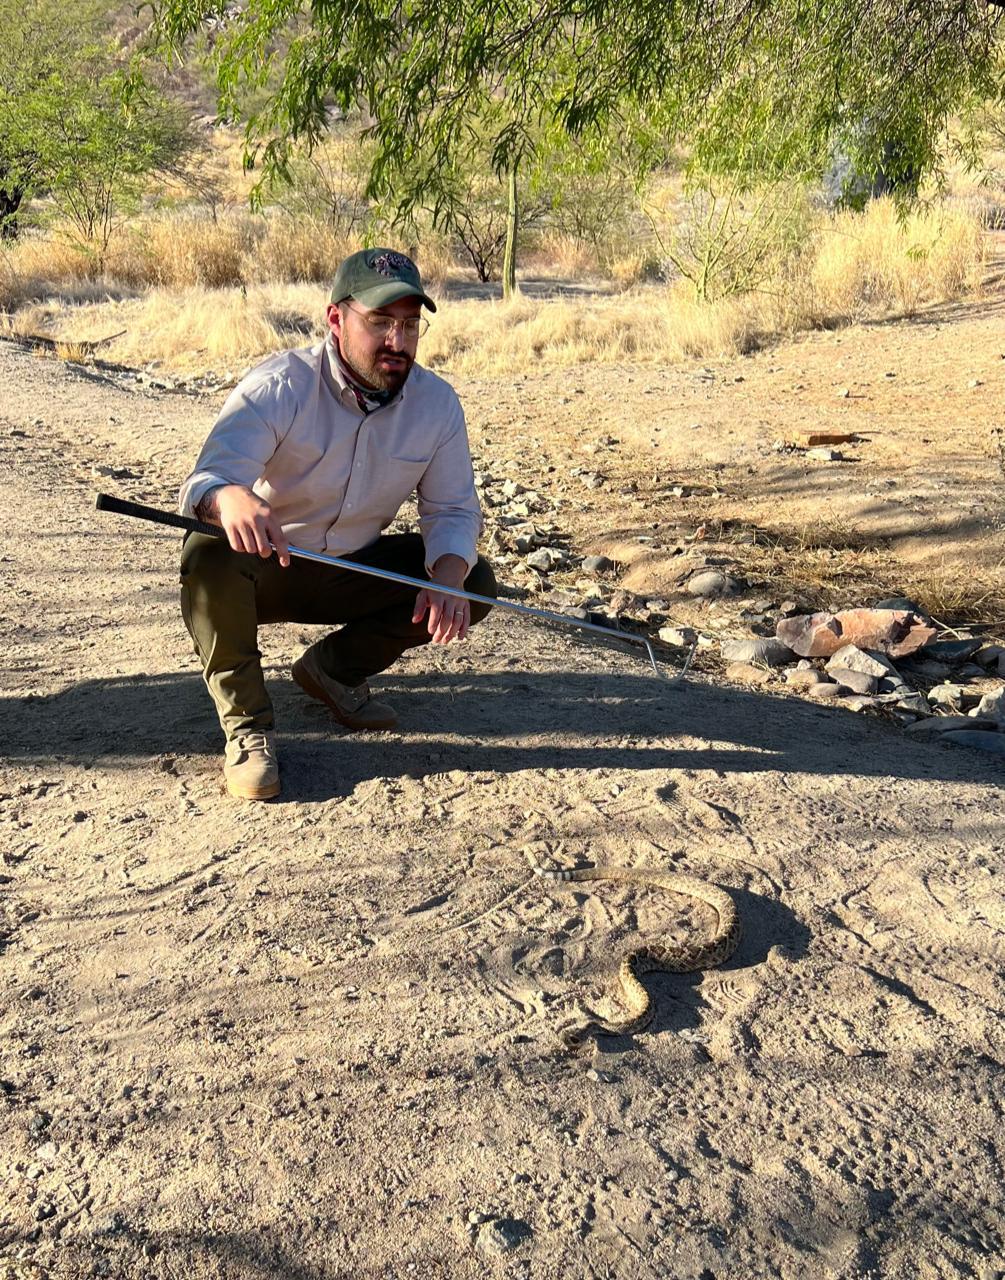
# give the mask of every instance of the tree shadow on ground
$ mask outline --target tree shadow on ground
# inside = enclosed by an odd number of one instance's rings
[[[535,768],[706,769],[730,772],[959,780],[1000,785],[996,762],[975,752],[916,743],[902,736],[895,726],[838,709],[693,681],[680,690],[644,674],[505,671],[408,674],[408,670],[384,675],[380,695],[389,697],[400,714],[398,732],[367,735],[347,733],[288,679],[270,680],[277,715],[285,801],[306,802],[330,799],[373,777],[484,771],[512,773]],[[68,762],[113,766],[169,754],[221,754],[221,737],[200,677],[192,671],[82,681],[52,695],[1,698],[6,759],[47,765]]]

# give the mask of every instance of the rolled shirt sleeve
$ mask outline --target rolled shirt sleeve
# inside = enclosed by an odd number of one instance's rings
[[[445,554],[455,555],[465,560],[469,573],[477,561],[477,542],[482,529],[483,520],[474,480],[472,464],[464,417],[459,402],[456,402],[456,413],[448,433],[436,451],[417,485],[418,522],[425,549],[425,569],[430,574],[437,560]]]

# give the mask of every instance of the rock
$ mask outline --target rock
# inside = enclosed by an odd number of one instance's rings
[[[721,653],[725,660],[736,663],[759,663],[772,667],[783,666],[792,660],[794,655],[790,649],[774,638],[756,638],[758,639],[723,641]]]
[[[849,710],[856,712],[861,712],[877,704],[877,699],[855,695],[845,701],[844,706]]]
[[[531,568],[542,573],[546,573],[565,562],[566,556],[564,552],[550,547],[543,547],[527,556],[525,563]]]
[[[934,628],[927,625],[913,612],[905,610],[871,609],[852,609],[832,614],[823,612],[782,619],[776,627],[776,637],[802,656],[830,656],[846,645],[854,645],[861,649],[876,650],[897,657],[913,652],[933,639],[936,633]]]
[[[492,1214],[474,1210],[470,1210],[467,1215],[467,1220],[470,1225],[480,1225],[492,1221]]]
[[[934,641],[924,646],[919,652],[919,656],[935,659],[942,662],[954,665],[967,661],[981,649],[983,641],[979,639],[970,638],[957,640]]]
[[[811,685],[806,690],[807,696],[817,700],[828,700],[835,699],[841,696],[845,691],[842,686],[834,682],[828,682]]]
[[[950,715],[948,716],[933,716],[905,725],[904,732],[915,738],[925,741],[939,737],[945,733],[955,731],[968,731],[995,730],[995,721],[988,719],[981,719],[964,715]]]
[[[968,730],[954,730],[940,735],[939,741],[972,748],[1005,756],[1005,733],[990,731]]]
[[[508,478],[501,486],[501,492],[504,497],[509,498],[514,498],[526,492],[525,487],[518,482]]]
[[[873,675],[850,668],[842,668],[837,677],[840,684],[852,692],[859,695],[871,695],[876,693],[878,689],[878,678]]]
[[[807,450],[805,457],[810,460],[830,462],[835,461],[842,460],[842,456],[837,450],[826,447],[815,447]]]
[[[762,668],[739,662],[735,662],[727,666],[725,674],[728,679],[735,682],[753,686],[759,686],[768,683],[771,678],[770,673]]]
[[[815,670],[794,668],[786,672],[784,677],[787,684],[796,688],[808,688],[815,685],[831,683],[826,676]]]
[[[658,629],[658,638],[665,643],[674,646],[688,648],[695,644],[698,638],[697,632],[689,627],[677,627],[668,626]]]
[[[826,664],[827,672],[838,673],[835,678],[842,679],[841,673],[849,670],[874,677],[878,680],[896,671],[893,664],[881,654],[866,652],[854,645],[846,645],[831,656]]]
[[[934,706],[949,707],[955,709],[961,709],[964,701],[965,690],[962,686],[950,684],[935,685],[927,694],[928,702]]]
[[[914,691],[903,691],[897,698],[896,705],[906,711],[914,712],[920,715],[926,716],[931,714],[930,708],[924,696]]]
[[[686,584],[685,589],[689,595],[702,598],[716,598],[723,595],[734,593],[739,590],[739,583],[727,575],[714,570],[708,570],[696,574],[690,578]]]
[[[490,1256],[499,1256],[508,1252],[518,1246],[532,1234],[528,1224],[515,1219],[498,1219],[485,1223],[479,1230],[475,1246],[477,1250]]]
[[[975,662],[983,668],[989,668],[996,667],[1002,658],[1005,657],[1005,647],[995,644],[986,646],[974,654]]]
[[[888,610],[912,612],[923,618],[927,618],[925,611],[912,600],[905,597],[893,597],[876,602],[872,607],[878,610]]]
[[[989,718],[999,723],[1005,722],[1005,686],[983,696],[976,709],[976,715]]]
[[[613,568],[614,562],[604,555],[587,556],[583,561],[582,566],[587,572],[598,573],[606,572]]]
[[[912,674],[935,680],[942,680],[951,674],[951,667],[945,662],[933,660],[913,659],[902,664],[902,669]]]

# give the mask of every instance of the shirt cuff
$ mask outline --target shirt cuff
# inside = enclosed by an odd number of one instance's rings
[[[464,560],[467,566],[466,577],[471,572],[477,562],[478,556],[477,550],[471,546],[470,542],[462,542],[458,539],[447,536],[430,537],[425,544],[425,569],[427,574],[431,576],[435,563],[443,556],[449,554],[455,555]]]
[[[202,500],[211,490],[225,486],[233,482],[206,472],[196,472],[187,479],[182,486],[179,493],[179,513],[186,516],[195,516],[197,507]]]

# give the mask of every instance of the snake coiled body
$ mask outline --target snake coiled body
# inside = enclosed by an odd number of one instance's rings
[[[685,973],[717,966],[725,962],[736,950],[741,936],[740,919],[732,897],[716,886],[689,875],[661,871],[611,866],[558,871],[537,869],[542,877],[563,882],[585,882],[601,880],[639,884],[693,897],[712,907],[719,919],[715,932],[707,939],[688,943],[652,942],[629,952],[622,960],[619,971],[619,980],[629,1015],[623,1022],[606,1024],[594,1020],[562,1034],[563,1043],[570,1049],[580,1048],[592,1034],[629,1035],[644,1029],[652,1020],[655,1010],[640,977],[651,972]]]

